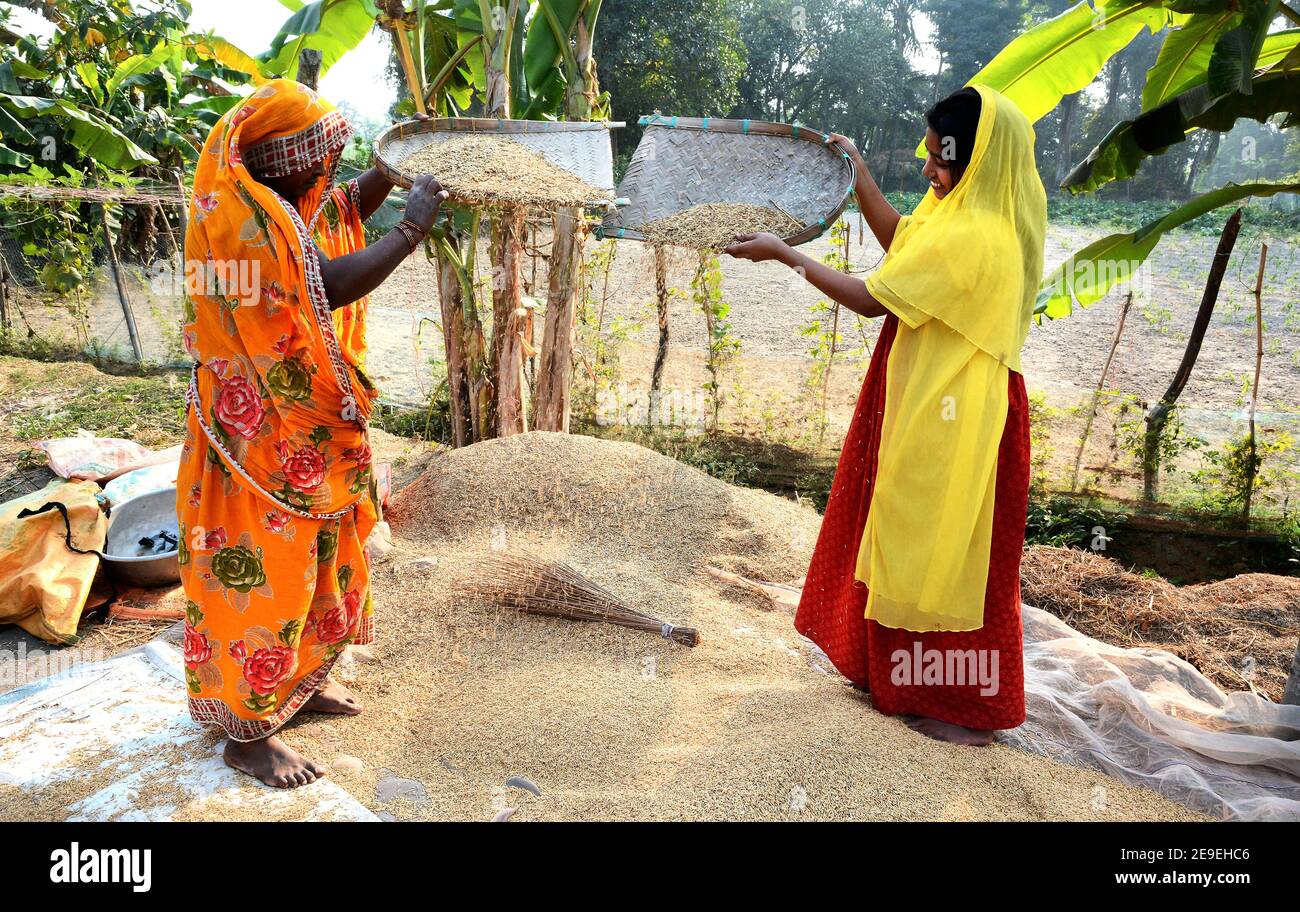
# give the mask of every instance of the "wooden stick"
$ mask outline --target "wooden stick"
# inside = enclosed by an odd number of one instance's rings
[[[1133,294],[1131,289],[1126,297],[1121,309],[1108,355],[1094,391],[1090,408],[1081,437],[1079,447],[1074,465],[1070,491],[1076,491],[1083,457],[1102,392],[1121,338],[1127,315],[1132,304]]]
[[[1268,244],[1261,244],[1261,249],[1256,284],[1253,291],[1255,301],[1257,349],[1249,412],[1249,457],[1247,481],[1243,510],[1243,518],[1246,530],[1249,531],[1251,506],[1256,473],[1256,432],[1255,419],[1262,365],[1263,353],[1262,286],[1264,277],[1268,252]]]
[[[133,350],[137,363],[143,363],[144,355],[132,307],[123,282],[111,232],[106,203],[101,208],[101,216],[104,232],[109,264],[122,308]]]
[[[1144,440],[1143,467],[1143,497],[1149,502],[1155,500],[1158,474],[1158,445],[1165,423],[1188,379],[1199,354],[1218,296],[1222,281],[1239,233],[1242,211],[1239,207],[1225,223],[1206,283],[1201,302],[1182,360],[1170,385],[1161,399],[1146,415],[1147,429]]]
[[[0,254],[0,329],[7,330],[10,326],[10,318],[8,310],[8,272],[7,263],[2,254]]]

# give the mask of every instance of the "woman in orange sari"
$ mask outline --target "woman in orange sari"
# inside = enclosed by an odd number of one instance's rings
[[[221,118],[210,134],[197,166],[186,243],[187,298],[184,342],[195,363],[188,392],[187,428],[178,481],[181,577],[187,599],[184,653],[190,712],[197,722],[225,730],[225,761],[273,787],[296,787],[325,773],[274,735],[300,709],[353,715],[362,709],[346,689],[326,677],[346,645],[370,643],[375,633],[365,543],[378,518],[371,489],[371,455],[366,428],[375,391],[364,371],[365,299],[415,248],[431,228],[446,193],[429,177],[412,187],[402,224],[368,248],[361,223],[383,202],[393,185],[374,169],[343,185],[332,185],[351,129],[339,112],[301,83],[277,79],[267,83]]]

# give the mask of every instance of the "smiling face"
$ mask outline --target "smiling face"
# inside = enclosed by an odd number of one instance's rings
[[[955,144],[951,139],[947,142],[935,132],[934,128],[928,128],[925,135],[925,145],[928,154],[921,174],[929,181],[937,199],[941,200],[955,187],[961,176],[961,172],[955,160]]]

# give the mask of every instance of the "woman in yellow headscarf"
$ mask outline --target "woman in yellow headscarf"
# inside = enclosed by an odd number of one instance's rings
[[[393,185],[374,169],[343,185],[332,185],[351,129],[339,112],[301,83],[277,79],[263,85],[221,118],[206,141],[196,171],[185,246],[187,290],[184,342],[195,363],[188,393],[187,429],[178,478],[181,577],[187,599],[184,653],[190,712],[196,721],[225,730],[227,763],[275,787],[293,787],[311,782],[325,771],[273,736],[299,709],[354,715],[361,708],[347,690],[326,677],[346,645],[371,642],[374,626],[365,543],[378,518],[370,493],[371,457],[366,428],[375,391],[363,370],[366,295],[385,279],[430,230],[445,194],[432,179],[421,179],[410,191],[403,223],[368,248],[361,223],[380,206]]]
[[[776,259],[801,270],[811,283],[857,314],[886,317],[843,449],[796,619],[796,628],[819,645],[844,675],[869,692],[880,712],[910,716],[909,725],[928,736],[965,744],[987,744],[996,730],[1015,727],[1025,720],[1019,567],[1024,535],[1029,477],[1029,409],[1018,354],[1028,331],[1042,270],[1046,215],[1046,197],[1034,163],[1034,134],[1028,119],[1003,95],[982,86],[957,92],[927,112],[925,175],[932,187],[911,215],[901,216],[884,198],[852,142],[834,134],[830,141],[853,158],[859,175],[855,191],[866,220],[887,253],[882,266],[864,283],[804,256],[771,235],[744,235],[727,252],[753,260]]]

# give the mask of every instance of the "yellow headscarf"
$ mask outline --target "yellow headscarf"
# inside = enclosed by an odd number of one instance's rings
[[[1020,349],[1027,334],[1042,270],[1047,200],[1034,163],[1034,132],[1027,118],[1002,94],[979,85],[981,111],[971,160],[956,187],[941,201],[930,191],[912,214],[900,220],[883,265],[866,280],[869,292],[900,318],[900,326],[889,357],[877,479],[858,558],[856,577],[869,587],[866,616],[886,626],[917,631],[979,629],[983,623],[998,451],[1006,416],[1008,370],[1020,371]]]

